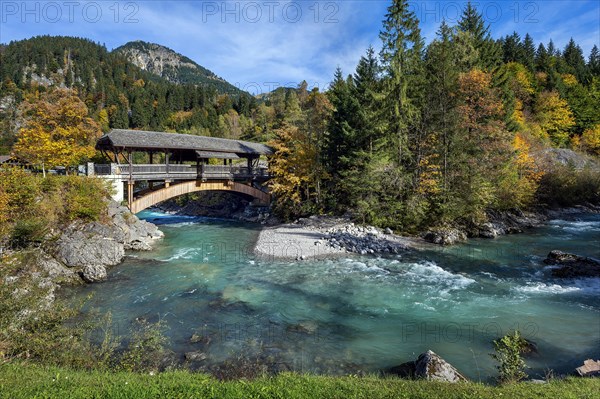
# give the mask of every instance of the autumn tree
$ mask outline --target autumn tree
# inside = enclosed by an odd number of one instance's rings
[[[305,215],[315,211],[311,198],[316,192],[314,184],[313,173],[317,156],[317,147],[309,139],[306,134],[297,127],[286,122],[274,132],[276,137],[268,143],[276,151],[269,165],[269,169],[273,177],[269,182],[271,192],[275,198],[274,207],[275,212],[286,221],[296,217]]]
[[[574,126],[575,122],[571,111],[566,100],[562,99],[557,92],[549,92],[545,91],[539,95],[535,105],[535,109],[536,117],[541,127],[554,144],[558,146],[563,146],[567,144],[569,139],[569,131]]]
[[[596,155],[600,156],[600,124],[585,131],[582,136],[581,140],[583,148],[589,152]]]
[[[517,133],[514,138],[512,145],[514,153],[510,163],[502,172],[502,178],[498,192],[498,206],[505,208],[524,208],[530,206],[533,202],[541,180],[543,176],[543,172],[537,165],[531,151],[531,141],[529,137],[522,133]]]
[[[503,119],[503,106],[498,90],[492,87],[492,76],[488,73],[475,69],[459,76],[459,96],[461,104],[458,106],[460,130],[453,149],[452,159],[455,164],[453,182],[458,198],[461,203],[456,205],[462,209],[461,214],[473,221],[485,219],[484,210],[496,201],[496,189],[501,171],[510,158],[510,150],[511,135],[506,128]]]
[[[83,160],[91,157],[95,154],[94,145],[101,132],[99,125],[88,115],[88,109],[73,90],[63,89],[55,89],[55,90],[29,97],[22,105],[22,127],[19,131],[18,139],[13,149],[16,155],[42,168],[44,175],[47,168],[60,165],[65,166],[71,166],[76,165]]]

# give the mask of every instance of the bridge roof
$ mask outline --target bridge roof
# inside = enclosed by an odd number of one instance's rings
[[[263,144],[244,141],[185,134],[132,130],[114,129],[100,138],[96,144],[96,148],[102,150],[111,150],[116,149],[136,151],[166,150],[187,151],[200,151],[235,154],[246,157],[251,156],[269,155],[273,153],[272,148]]]

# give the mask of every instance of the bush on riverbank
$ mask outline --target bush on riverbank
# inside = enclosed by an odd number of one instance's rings
[[[542,179],[538,195],[539,203],[551,206],[567,207],[589,203],[594,204],[600,204],[600,170],[592,167],[587,167],[581,170],[576,170],[573,165],[556,166],[550,171],[546,173]]]
[[[76,220],[89,221],[101,220],[106,215],[107,201],[110,197],[110,191],[103,180],[74,176],[57,176],[53,175],[45,177],[19,169],[9,169],[0,170],[0,243],[0,249],[4,246],[20,248],[26,247],[32,244],[39,244],[51,237],[52,231]]]
[[[145,374],[126,372],[108,373],[100,371],[85,372],[53,367],[41,367],[21,362],[0,366],[0,396],[13,399],[37,397],[52,398],[134,398],[138,399],[162,397],[174,399],[185,398],[305,398],[422,398],[426,399],[443,398],[551,398],[576,399],[595,398],[600,388],[600,379],[569,378],[564,380],[553,380],[546,384],[537,384],[525,382],[495,387],[476,383],[464,383],[454,384],[426,381],[414,381],[395,378],[363,377],[332,377],[303,375],[287,373],[272,377],[264,377],[251,381],[245,380],[219,381],[206,375],[182,371],[153,374]]]
[[[166,369],[168,360],[162,326],[158,323],[141,322],[123,336],[117,336],[112,333],[113,326],[110,313],[103,316],[89,312],[84,314],[80,311],[83,303],[75,304],[60,298],[56,300],[54,291],[60,278],[49,278],[39,267],[39,249],[29,249],[0,257],[0,363],[24,360],[45,366],[52,365],[77,369],[96,370],[156,371]]]

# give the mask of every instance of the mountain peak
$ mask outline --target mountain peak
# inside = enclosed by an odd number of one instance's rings
[[[129,42],[122,46],[115,49],[114,52],[121,54],[127,58],[132,63],[142,69],[172,82],[182,84],[190,84],[214,87],[217,91],[237,95],[242,91],[211,71],[201,66],[192,60],[163,45],[138,40]]]

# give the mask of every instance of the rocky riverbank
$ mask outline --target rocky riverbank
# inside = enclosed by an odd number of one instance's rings
[[[70,285],[103,281],[107,276],[107,268],[117,265],[123,260],[126,250],[151,250],[155,241],[163,237],[163,233],[154,225],[139,219],[126,208],[112,201],[108,206],[107,218],[102,222],[83,223],[76,222],[57,232],[44,244],[37,248],[3,254],[2,262],[8,267],[15,269],[17,273],[5,277],[3,283],[12,285],[18,281],[29,281],[30,285],[48,290],[42,306],[50,306],[54,299],[56,290],[62,285]]]
[[[452,245],[471,238],[483,238],[492,239],[502,235],[522,233],[528,229],[540,226],[549,220],[567,216],[574,216],[580,213],[600,213],[600,207],[590,205],[564,209],[553,210],[543,209],[536,211],[523,212],[518,210],[500,212],[496,211],[488,211],[488,221],[479,225],[457,224],[432,229],[425,232],[418,237],[408,237],[396,235],[391,229],[381,229],[371,226],[361,226],[354,223],[347,217],[314,216],[299,219],[293,223],[273,226],[264,228],[259,235],[255,248],[255,254],[262,258],[281,259],[295,259],[299,260],[342,256],[351,253],[366,255],[397,254],[413,249],[424,249],[432,245]]]
[[[518,210],[502,211],[487,211],[487,222],[477,224],[457,223],[450,226],[444,226],[432,229],[424,233],[422,236],[426,241],[436,244],[443,245],[451,245],[472,238],[483,238],[492,239],[502,235],[521,233],[528,229],[541,226],[549,220],[568,216],[572,216],[583,213],[600,213],[600,206],[589,204],[587,205],[561,209],[550,209],[542,208],[532,211],[522,211]]]

